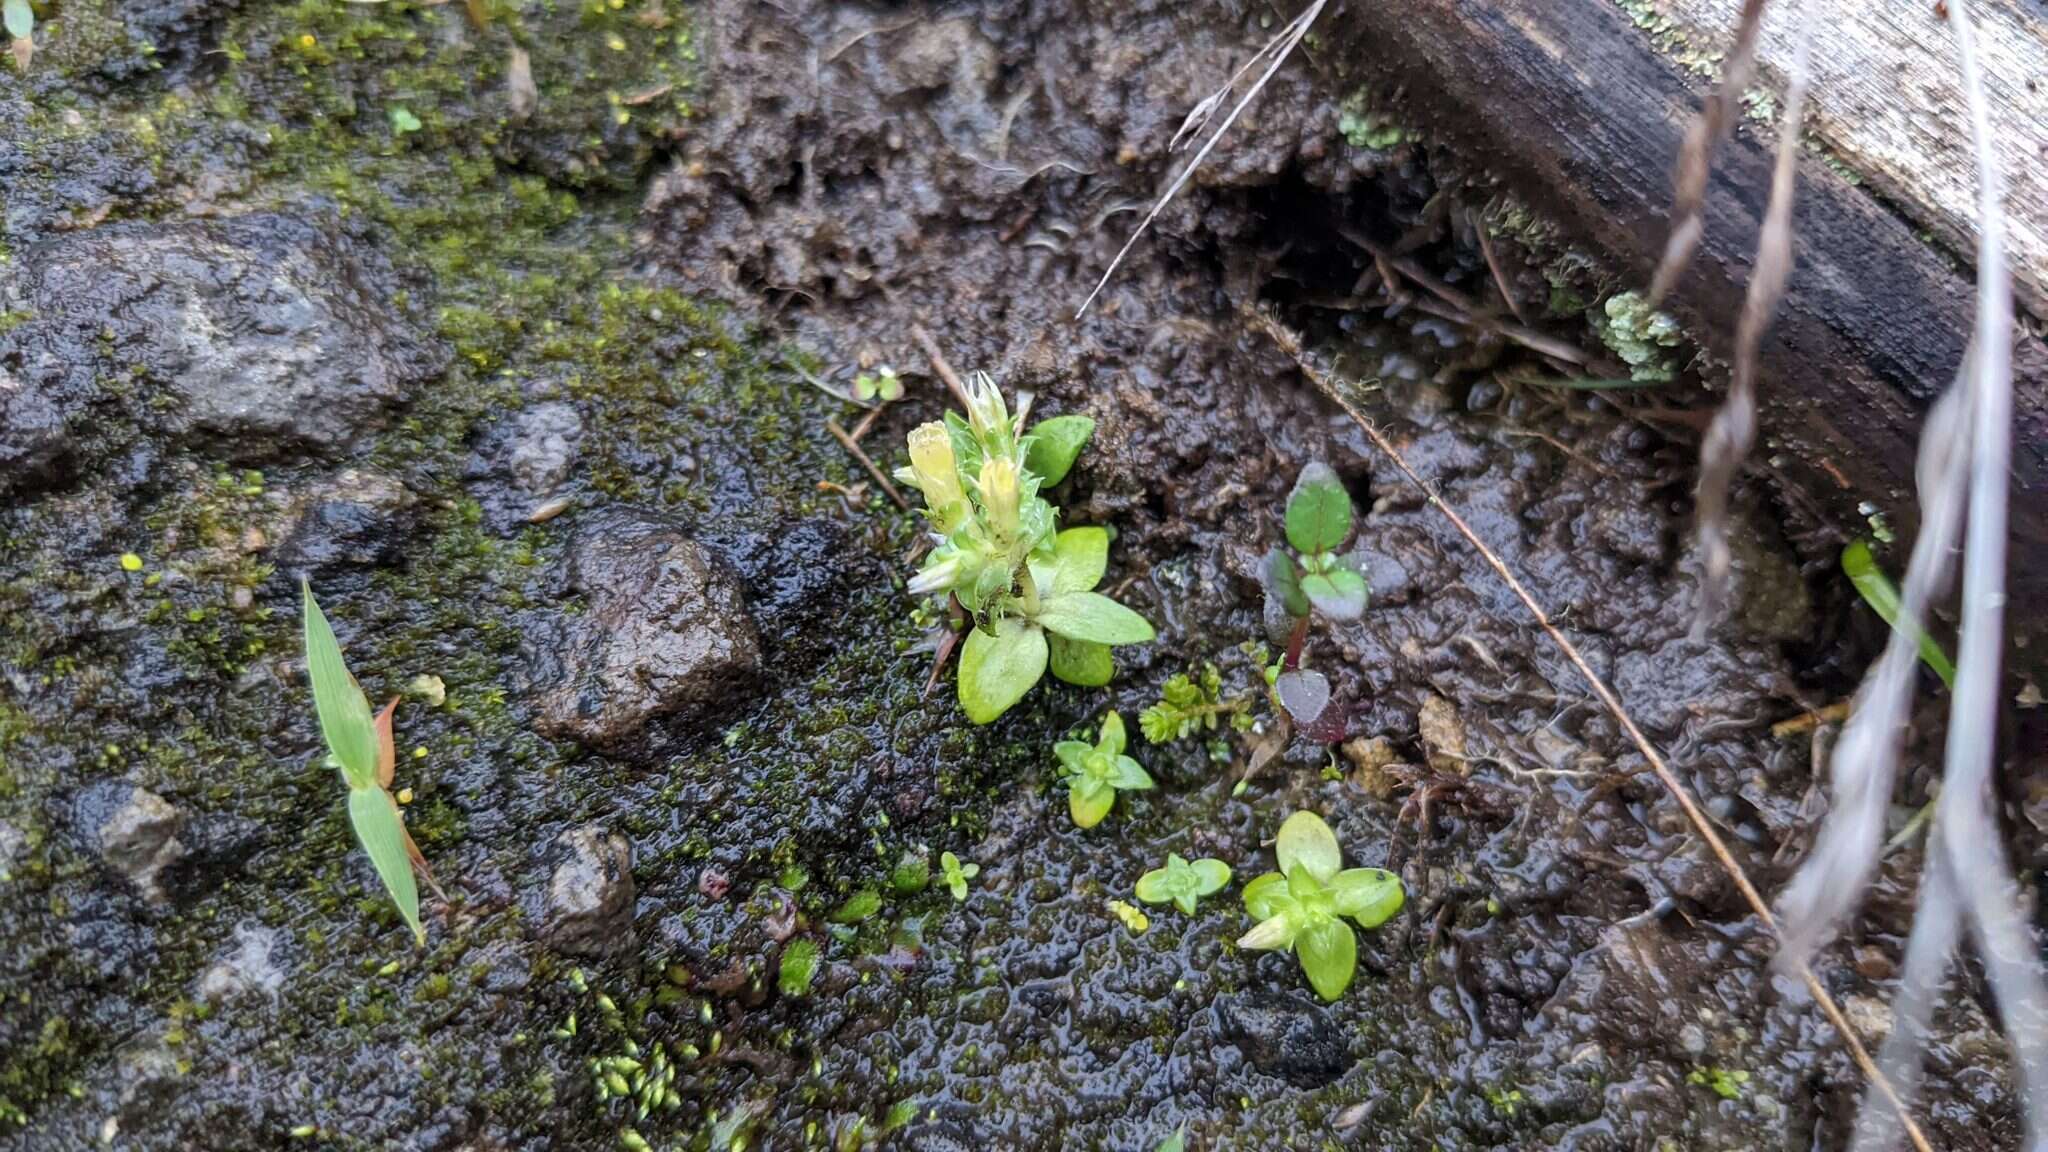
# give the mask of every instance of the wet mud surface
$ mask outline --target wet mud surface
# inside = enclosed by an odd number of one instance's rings
[[[1511,291],[1530,328],[1579,352],[1587,376],[1631,372],[1592,262],[1554,246],[1497,191],[1382,118],[1309,43],[1080,321],[1071,316],[1160,186],[1180,121],[1279,25],[1265,10],[1072,2],[938,8],[710,0],[496,11],[479,27],[456,5],[65,8],[31,78],[0,81],[7,225],[0,257],[0,988],[0,1147],[533,1149],[649,1147],[1150,1149],[1184,1124],[1190,1148],[1839,1148],[1863,1085],[1839,1040],[1770,962],[1771,942],[1619,731],[1451,527],[1243,315],[1262,306],[1301,330],[1408,458],[1528,582],[1694,789],[1767,892],[1788,874],[1824,805],[1811,766],[1828,733],[1774,736],[1772,723],[1845,697],[1882,633],[1834,570],[1837,531],[1764,482],[1742,491],[1737,618],[1695,641],[1690,414],[1706,397],[1678,346],[1668,389],[1559,389],[1552,366],[1395,263],[1473,303]],[[991,728],[968,726],[946,684],[926,695],[931,636],[902,586],[919,531],[827,431],[863,415],[829,393],[886,362],[909,384],[862,441],[884,469],[946,399],[909,335],[924,325],[953,362],[1097,421],[1096,438],[1054,497],[1067,522],[1115,528],[1106,588],[1159,626],[1101,691],[1047,683]],[[1255,570],[1298,470],[1327,460],[1354,493],[1375,597],[1361,622],[1314,630],[1308,658],[1338,686],[1331,743],[1297,739],[1240,790],[1251,747],[1275,721],[1257,686],[1263,629]],[[416,952],[353,844],[296,659],[298,579],[312,580],[371,698],[395,696],[408,824],[451,895]],[[1241,883],[1267,870],[1279,821],[1305,807],[1329,820],[1350,863],[1400,871],[1409,905],[1361,941],[1358,983],[1324,1006],[1288,956],[1242,951]],[[2001,1040],[1967,997],[1944,1017],[1924,1122],[1943,1148],[2018,1146]],[[1116,707],[1158,785],[1085,833],[1069,822],[1050,748]],[[1866,931],[1827,953],[1821,975],[1860,1026],[1880,1035],[1918,848],[1891,856]],[[1150,746],[1134,723],[1168,677],[1213,663],[1261,728]],[[1239,882],[1189,915],[1150,906],[1142,932],[1110,906],[1170,852],[1226,860]],[[941,851],[980,865],[961,901],[937,878]]]

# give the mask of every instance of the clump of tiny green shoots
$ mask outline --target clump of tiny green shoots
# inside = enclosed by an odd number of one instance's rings
[[[904,390],[901,380],[893,368],[883,364],[871,372],[865,371],[856,374],[853,384],[855,398],[863,402],[881,404],[892,403],[902,398]]]
[[[1013,415],[986,374],[976,374],[969,389],[967,418],[948,412],[944,422],[928,422],[908,434],[910,464],[895,475],[924,496],[924,514],[936,545],[908,586],[912,594],[946,599],[972,620],[959,656],[958,697],[971,721],[989,724],[1022,698],[1049,667],[1056,677],[1079,686],[1103,686],[1115,672],[1110,647],[1152,641],[1154,628],[1134,611],[1093,590],[1105,573],[1109,536],[1100,526],[1056,530],[1056,510],[1038,493],[1065,477],[1093,430],[1093,420],[1075,415],[1052,417],[1019,434],[1029,400]]]
[[[1293,552],[1275,546],[1262,563],[1267,619],[1272,632],[1286,634],[1286,647],[1280,661],[1267,671],[1275,700],[1297,724],[1310,725],[1324,712],[1332,693],[1327,677],[1302,666],[1311,613],[1339,621],[1357,620],[1365,611],[1370,591],[1359,557],[1338,552],[1351,536],[1354,524],[1353,502],[1343,483],[1328,466],[1316,461],[1304,467],[1288,499],[1284,516],[1285,533]]]
[[[1221,674],[1214,664],[1205,664],[1198,675],[1176,674],[1163,685],[1160,701],[1142,710],[1139,717],[1141,731],[1150,743],[1164,743],[1185,738],[1198,732],[1215,732],[1223,716],[1228,715],[1234,728],[1245,729],[1251,725],[1246,698],[1223,699]]]
[[[951,851],[942,852],[940,860],[942,880],[957,903],[967,899],[968,884],[980,871],[979,865],[974,863],[964,863]]]
[[[1246,885],[1242,896],[1247,910],[1259,923],[1237,942],[1242,948],[1267,950],[1292,949],[1316,993],[1328,1002],[1338,999],[1351,985],[1356,971],[1357,942],[1346,916],[1368,929],[1379,926],[1400,910],[1406,896],[1401,881],[1394,873],[1374,868],[1343,869],[1340,849],[1329,826],[1315,813],[1303,811],[1290,816],[1282,825],[1275,845],[1279,871],[1262,875]]]
[[[1221,860],[1206,858],[1191,862],[1171,852],[1164,867],[1146,872],[1140,878],[1134,891],[1138,899],[1149,904],[1172,903],[1187,915],[1194,915],[1199,898],[1218,892],[1230,882],[1231,869]]]
[[[395,775],[395,753],[392,727],[395,698],[373,718],[365,695],[345,665],[337,639],[307,584],[302,581],[303,625],[307,665],[319,723],[333,763],[338,767],[349,789],[348,810],[356,836],[417,943],[424,944],[425,935],[420,916],[414,869],[433,886],[424,860],[405,827],[398,805],[389,789]]]
[[[1067,781],[1070,813],[1075,824],[1084,829],[1095,827],[1110,811],[1118,791],[1150,790],[1155,787],[1153,779],[1136,760],[1125,754],[1126,730],[1119,713],[1112,709],[1102,720],[1097,741],[1093,746],[1078,740],[1060,741],[1055,747],[1062,777]]]

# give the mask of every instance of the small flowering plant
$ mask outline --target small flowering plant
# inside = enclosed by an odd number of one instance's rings
[[[1082,741],[1071,740],[1059,742],[1054,749],[1060,763],[1061,773],[1068,783],[1070,814],[1078,828],[1093,828],[1110,812],[1118,791],[1151,790],[1155,782],[1136,760],[1125,754],[1126,730],[1119,713],[1113,710],[1103,718],[1097,743],[1092,746]]]
[[[1370,593],[1359,558],[1338,552],[1353,532],[1354,504],[1339,477],[1327,465],[1315,461],[1303,468],[1285,506],[1284,531],[1293,552],[1277,547],[1268,551],[1262,566],[1267,618],[1276,636],[1284,632],[1287,646],[1283,659],[1268,672],[1273,695],[1298,724],[1310,725],[1320,716],[1331,696],[1329,681],[1320,673],[1301,667],[1311,612],[1339,621],[1357,620],[1364,613]]]
[[[950,596],[974,621],[962,646],[958,680],[959,701],[973,723],[988,724],[1010,708],[1050,669],[1061,679],[1081,686],[1101,686],[1114,674],[1111,646],[1149,642],[1156,634],[1145,618],[1094,590],[1107,566],[1108,532],[1101,527],[1056,528],[1057,512],[1039,493],[1064,478],[1093,431],[1093,421],[1084,416],[1056,416],[1018,434],[1025,412],[1012,415],[992,380],[978,372],[969,387],[967,417],[953,413],[912,430],[908,439],[910,466],[897,470],[897,479],[923,494],[925,517],[937,544],[908,586],[913,595]]]
[[[1401,909],[1406,895],[1398,875],[1377,868],[1342,868],[1341,851],[1329,827],[1316,813],[1296,812],[1282,824],[1275,847],[1280,872],[1264,874],[1247,884],[1242,895],[1246,909],[1259,923],[1237,942],[1241,948],[1269,950],[1292,949],[1315,991],[1326,1001],[1335,1001],[1349,988],[1356,972],[1357,942],[1346,916],[1368,929],[1381,925]]]

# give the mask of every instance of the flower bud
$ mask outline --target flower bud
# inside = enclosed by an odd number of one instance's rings
[[[908,439],[911,461],[910,476],[902,478],[919,489],[923,495],[936,530],[943,534],[956,528],[967,512],[966,497],[959,478],[950,436],[940,422],[928,422],[912,430]]]
[[[908,589],[911,594],[920,596],[938,593],[950,589],[961,574],[963,566],[959,555],[952,555],[940,561],[935,557],[908,582]]]
[[[1269,950],[1284,949],[1292,946],[1296,934],[1289,918],[1284,915],[1276,915],[1261,922],[1239,939],[1238,946],[1248,950]]]
[[[978,481],[978,487],[983,509],[992,532],[998,539],[1007,540],[1016,534],[1019,524],[1019,509],[1021,497],[1017,465],[1009,458],[992,456],[984,460]]]
[[[967,391],[969,421],[976,438],[985,446],[997,451],[1005,449],[1011,435],[1010,420],[1002,394],[991,378],[984,372],[977,372],[969,379]]]

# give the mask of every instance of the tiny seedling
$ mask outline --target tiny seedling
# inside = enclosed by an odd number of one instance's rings
[[[1321,715],[1332,694],[1327,677],[1301,666],[1312,612],[1337,621],[1357,620],[1364,613],[1370,595],[1361,560],[1338,551],[1351,536],[1355,519],[1352,499],[1338,476],[1325,464],[1313,461],[1300,472],[1284,511],[1285,534],[1292,551],[1275,546],[1267,554],[1261,566],[1268,622],[1287,636],[1285,653],[1269,675],[1273,698],[1297,724],[1310,725]]]
[[[883,365],[870,372],[864,371],[856,375],[853,384],[856,398],[866,403],[888,404],[899,400],[904,393],[902,382],[892,367]]]
[[[1184,1124],[1157,1146],[1154,1152],[1185,1152],[1185,1124]]]
[[[1094,827],[1110,812],[1118,791],[1150,790],[1156,785],[1144,768],[1124,752],[1126,745],[1126,730],[1119,713],[1112,710],[1102,719],[1097,742],[1092,746],[1083,741],[1071,740],[1058,742],[1054,749],[1060,763],[1061,774],[1068,784],[1070,814],[1076,825],[1084,829]]]
[[[338,767],[349,790],[348,811],[357,838],[418,944],[424,944],[414,870],[441,896],[389,790],[396,770],[392,720],[396,698],[373,718],[366,697],[345,665],[337,639],[306,582],[302,581],[303,625],[307,665],[319,724],[330,753],[329,760]]]
[[[942,853],[940,858],[942,879],[956,902],[964,902],[967,896],[968,884],[980,871],[978,863],[962,863],[953,852],[947,851]]]
[[[1222,716],[1231,715],[1233,727],[1241,730],[1250,727],[1251,719],[1247,712],[1248,698],[1223,699],[1221,674],[1214,664],[1206,664],[1196,676],[1176,674],[1163,685],[1161,701],[1142,710],[1139,717],[1141,730],[1149,743],[1164,743],[1185,738],[1200,731],[1215,732]]]
[[[1245,886],[1243,903],[1258,924],[1238,941],[1240,947],[1262,950],[1292,949],[1316,993],[1327,1001],[1335,1001],[1349,988],[1356,971],[1357,943],[1352,927],[1342,919],[1348,917],[1367,929],[1379,926],[1399,911],[1406,897],[1401,881],[1394,873],[1374,868],[1343,869],[1340,849],[1329,827],[1316,813],[1296,812],[1283,823],[1275,845],[1279,872],[1264,874]]]
[[[1856,540],[1845,547],[1841,559],[1843,570],[1866,603],[1894,630],[1900,629],[1900,594],[1879,565],[1866,541]],[[1952,690],[1954,685],[1955,668],[1942,648],[1934,638],[1922,630],[1918,639],[1919,654],[1922,661]]]
[[[1199,898],[1221,891],[1231,880],[1231,870],[1224,862],[1210,857],[1190,862],[1177,854],[1170,854],[1164,867],[1146,872],[1137,882],[1135,893],[1139,900],[1149,904],[1172,903],[1187,915],[1194,915]]]
[[[10,40],[10,47],[14,63],[18,70],[27,71],[34,51],[33,33],[35,26],[35,16],[29,0],[0,0],[0,19]]]
[[[986,374],[976,374],[968,393],[968,414],[922,425],[908,434],[909,466],[898,470],[896,479],[922,493],[926,520],[936,545],[908,586],[913,595],[948,598],[973,619],[960,650],[958,698],[973,723],[990,723],[1021,699],[1048,669],[1068,683],[1089,687],[1105,685],[1115,672],[1110,647],[1152,641],[1154,628],[1134,611],[1095,591],[1107,565],[1108,531],[1097,526],[1055,530],[1056,510],[1038,493],[1064,478],[1094,429],[1092,419],[1074,415],[1054,417],[1019,435],[1025,411],[1013,415]]]

